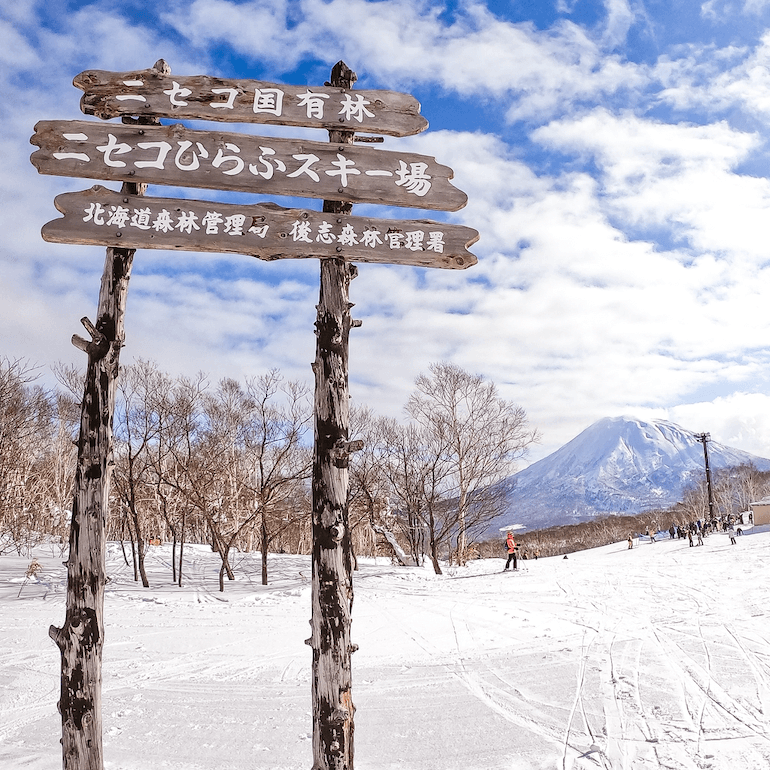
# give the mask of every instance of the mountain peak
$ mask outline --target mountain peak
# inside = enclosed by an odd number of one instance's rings
[[[532,528],[574,522],[611,514],[635,514],[655,507],[667,507],[681,500],[684,488],[695,473],[704,470],[703,446],[696,433],[666,420],[641,420],[629,415],[601,418],[555,452],[511,477],[515,484],[509,495],[509,513]],[[713,469],[753,463],[759,470],[770,470],[769,460],[711,441],[709,445],[710,464]]]

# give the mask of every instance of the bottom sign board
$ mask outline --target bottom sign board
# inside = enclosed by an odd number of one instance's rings
[[[42,229],[42,237],[48,242],[82,244],[141,249],[158,249],[245,254],[265,260],[340,257],[352,262],[388,263],[438,268],[464,269],[477,263],[476,257],[466,249],[480,238],[473,228],[424,220],[388,220],[283,208],[273,204],[248,205],[126,195],[97,185],[87,191],[57,195],[54,206],[65,216],[47,223]]]

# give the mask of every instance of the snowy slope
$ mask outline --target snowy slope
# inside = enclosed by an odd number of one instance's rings
[[[514,475],[515,486],[509,498],[510,506],[508,516],[530,527],[538,527],[575,522],[610,513],[638,513],[654,507],[666,507],[679,501],[684,487],[695,473],[702,474],[704,470],[703,447],[692,432],[664,420],[641,421],[628,416],[601,419],[555,452]],[[708,446],[711,469],[752,463],[762,470],[770,469],[770,461],[711,441]]]
[[[766,770],[770,765],[770,665],[767,654],[770,620],[770,533],[742,535],[733,547],[725,535],[709,535],[703,547],[689,548],[686,541],[664,541],[627,550],[625,543],[529,563],[527,571],[503,575],[501,559],[477,562],[437,578],[429,569],[393,567],[388,559],[364,560],[354,580],[353,639],[361,648],[354,656],[356,770],[659,770]],[[222,596],[216,590],[217,560],[208,548],[191,548],[185,589],[171,587],[168,546],[149,548],[150,590],[135,586],[117,548],[109,551],[104,668],[105,770],[307,770],[311,767],[310,650],[307,646],[310,557],[271,556],[275,579],[269,587],[259,585],[260,557],[236,558],[238,579]],[[60,719],[57,713],[59,655],[46,630],[64,619],[64,569],[59,552],[35,551],[44,568],[39,581],[21,585],[30,556],[0,555],[0,769],[49,770],[60,766]]]

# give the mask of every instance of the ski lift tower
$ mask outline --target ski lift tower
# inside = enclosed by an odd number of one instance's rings
[[[705,468],[708,496],[709,512],[710,519],[714,520],[714,508],[709,458],[707,444],[710,440],[710,434],[708,433],[694,434],[699,442],[703,443]]]

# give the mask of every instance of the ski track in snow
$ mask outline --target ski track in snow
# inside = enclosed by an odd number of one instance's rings
[[[770,561],[770,533],[756,531],[731,548],[724,536],[711,535],[704,546],[690,549],[685,541],[663,541],[626,551],[625,543],[524,564],[518,572],[502,574],[502,560],[479,561],[436,577],[430,568],[398,568],[383,559],[363,560],[354,578],[353,640],[361,647],[353,659],[356,712],[356,767],[360,770],[655,770],[765,770],[770,764],[770,591],[765,578]],[[206,547],[187,546],[182,589],[171,584],[169,546],[149,548],[147,563],[151,589],[135,584],[118,545],[109,545],[103,700],[106,770],[297,770],[311,767],[310,650],[305,644],[310,613],[309,557],[270,556],[270,585],[261,586],[259,556],[238,555],[235,581],[218,590],[219,562]],[[59,554],[43,548],[34,554],[45,566],[37,581],[21,582],[30,557],[0,556],[0,768],[39,770],[59,766],[59,653],[47,635],[48,625],[63,623],[66,575]]]

